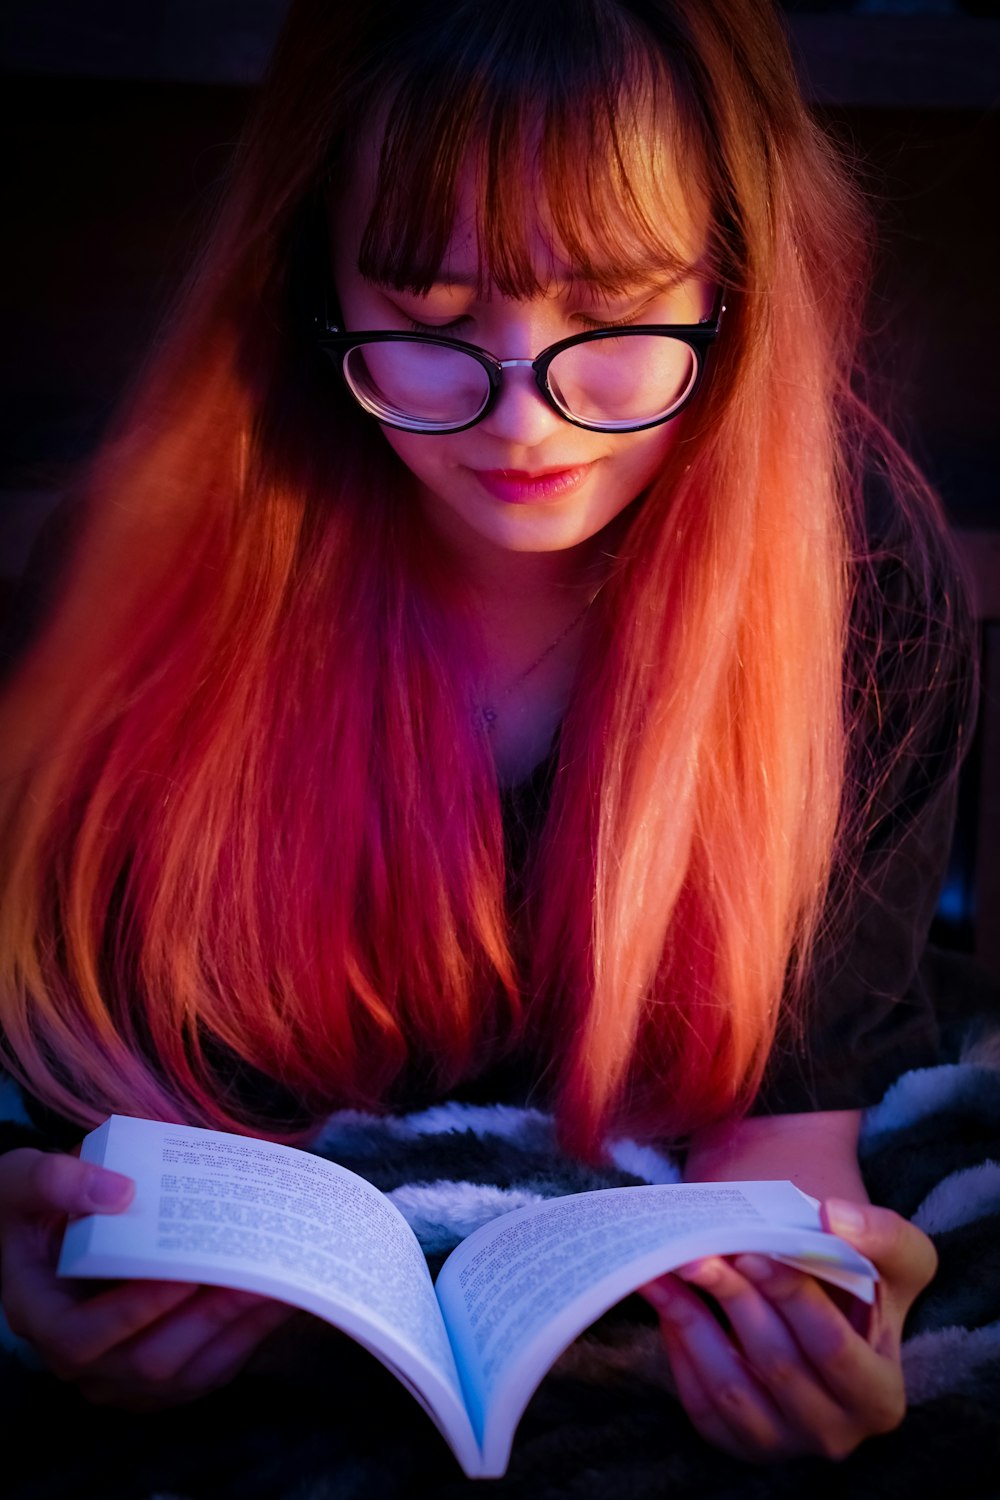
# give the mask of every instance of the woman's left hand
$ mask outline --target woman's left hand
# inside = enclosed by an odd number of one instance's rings
[[[830,1289],[815,1278],[758,1255],[708,1258],[683,1267],[641,1289],[657,1312],[678,1395],[696,1429],[710,1442],[735,1456],[757,1463],[810,1454],[842,1460],[869,1436],[890,1431],[902,1422],[906,1406],[900,1354],[903,1324],[910,1307],[937,1272],[937,1254],[924,1232],[889,1209],[829,1199],[823,1207],[823,1224],[872,1260],[880,1274],[874,1309]],[[727,1328],[693,1286],[708,1294],[723,1314]]]

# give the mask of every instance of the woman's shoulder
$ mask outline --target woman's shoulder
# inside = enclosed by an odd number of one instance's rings
[[[961,597],[967,587],[961,555],[943,503],[917,473],[895,472],[884,462],[872,460],[865,468],[859,487],[863,539],[855,561],[870,569],[886,585],[896,583],[891,598],[908,596],[915,602],[925,595],[929,604],[932,595],[955,586],[955,606],[969,603]]]
[[[896,483],[884,469],[872,467],[863,485],[864,537],[853,560],[852,673],[850,684],[856,696],[869,701],[878,738],[885,744],[901,737],[931,742],[965,751],[976,717],[979,644],[972,592],[963,558],[944,511],[920,487]]]

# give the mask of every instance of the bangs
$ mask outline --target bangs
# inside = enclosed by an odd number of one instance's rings
[[[662,48],[617,6],[582,0],[540,6],[529,0],[498,10],[477,1],[455,7],[447,27],[437,20],[424,37],[408,37],[407,67],[395,69],[388,84],[374,197],[359,249],[359,271],[376,284],[421,294],[446,277],[445,256],[460,216],[474,239],[477,294],[527,299],[544,291],[555,275],[538,261],[536,236],[540,224],[554,263],[568,263],[574,276],[614,295],[640,283],[679,278],[693,269],[712,275],[713,246],[703,242],[706,208],[712,203],[703,141],[684,99],[687,92],[667,70]],[[471,212],[462,195],[471,169],[475,196]]]

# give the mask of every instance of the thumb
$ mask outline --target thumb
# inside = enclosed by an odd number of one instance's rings
[[[71,1155],[44,1152],[31,1148],[22,1148],[8,1153],[0,1165],[0,1216],[6,1217],[37,1213],[76,1215],[98,1212],[121,1212],[134,1198],[135,1185],[132,1179]]]
[[[873,1262],[882,1277],[895,1288],[913,1297],[931,1282],[937,1270],[938,1257],[932,1241],[922,1230],[894,1211],[873,1205],[828,1198],[822,1205],[823,1226],[849,1243]]]

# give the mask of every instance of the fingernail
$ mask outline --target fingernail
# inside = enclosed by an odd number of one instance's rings
[[[134,1182],[125,1175],[103,1169],[97,1169],[91,1175],[87,1185],[86,1196],[90,1204],[97,1209],[123,1207],[130,1201],[134,1191]]]
[[[753,1282],[765,1282],[771,1279],[775,1270],[773,1263],[763,1256],[747,1253],[738,1257],[736,1261],[736,1268]]]
[[[863,1232],[866,1227],[866,1217],[863,1210],[855,1204],[840,1200],[827,1200],[826,1207],[828,1221],[834,1233],[841,1232],[847,1234]]]
[[[665,1286],[657,1281],[643,1286],[641,1289],[644,1296],[657,1307],[666,1306],[671,1300],[671,1294]]]
[[[677,1272],[683,1279],[692,1281],[703,1288],[710,1288],[718,1283],[723,1269],[721,1262],[717,1259],[710,1259],[694,1262],[679,1268]]]
[[[667,1282],[654,1282],[645,1286],[642,1290],[657,1312],[668,1317],[677,1312],[680,1300],[675,1294]]]

